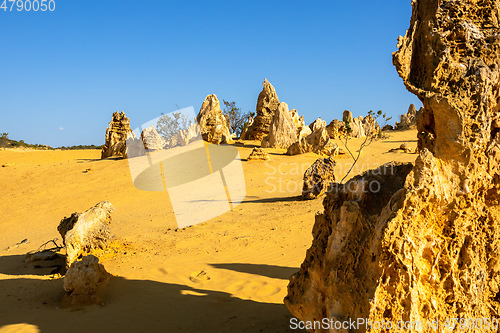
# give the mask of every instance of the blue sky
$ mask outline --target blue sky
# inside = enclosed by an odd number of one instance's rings
[[[335,118],[341,118],[345,109],[351,110],[355,116],[381,109],[398,120],[410,103],[421,104],[415,96],[407,92],[392,63],[391,53],[396,50],[397,37],[404,34],[409,25],[411,10],[410,0],[361,1],[200,1],[56,0],[55,12],[0,12],[0,132],[8,132],[11,138],[54,146],[104,143],[105,130],[115,110],[125,111],[134,128],[164,113],[192,105],[197,113],[206,95],[215,93],[219,98],[234,101],[245,111],[253,111],[265,77],[273,84],[281,101],[298,110],[308,124],[320,116],[328,122]]]

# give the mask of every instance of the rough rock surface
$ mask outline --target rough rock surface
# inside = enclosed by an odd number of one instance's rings
[[[365,134],[365,136],[372,135],[370,136],[377,135],[381,130],[379,124],[376,122],[372,115],[367,115],[369,116],[364,117],[362,122],[363,126],[363,130]]]
[[[327,132],[331,139],[343,138],[345,135],[345,123],[342,121],[335,119],[334,120],[333,119],[327,127],[326,125]]]
[[[274,115],[277,110],[280,103],[279,99],[276,93],[275,89],[266,78],[263,83],[263,88],[258,97],[256,109],[256,115],[251,126],[250,126],[246,132],[246,136],[241,138],[247,140],[255,140],[262,141],[263,138],[268,135],[269,131]]]
[[[396,122],[395,125],[395,129],[398,130],[405,130],[415,126],[419,114],[423,112],[423,108],[421,108],[418,112],[414,104],[410,104],[409,108],[406,114],[402,114],[400,120],[400,122]]]
[[[290,311],[301,320],[320,320],[326,317],[338,320],[366,318],[373,323],[389,321],[395,325],[400,320],[424,323],[420,332],[444,332],[443,323],[450,318],[497,318],[500,314],[500,168],[499,65],[500,61],[499,14],[500,0],[460,1],[417,0],[412,2],[413,12],[410,27],[405,37],[401,37],[393,61],[408,90],[417,95],[424,105],[423,113],[417,122],[419,154],[413,166],[399,165],[380,174],[380,168],[351,180],[342,188],[326,196],[324,203],[325,212],[317,215],[313,231],[313,243],[299,272],[291,277],[285,302]],[[438,320],[441,325],[439,329],[434,329],[429,323]],[[358,332],[374,331],[361,326]],[[392,329],[396,332],[408,332],[403,329]]]
[[[121,112],[117,111],[113,113],[112,119],[106,131],[105,139],[105,143],[102,147],[101,152],[101,159],[112,157],[121,157],[126,158],[127,156],[126,143],[127,139],[136,137],[130,127],[130,121],[123,111]]]
[[[248,116],[246,124],[243,129],[240,135],[240,140],[243,140],[248,139],[252,130],[253,123],[254,121],[252,117],[250,116]]]
[[[386,125],[382,128],[382,131],[390,131],[394,130],[394,127],[391,125],[388,124]]]
[[[355,138],[359,138],[366,137],[365,128],[365,127],[363,123],[363,116],[359,116],[361,117],[353,118],[351,123],[350,124],[351,131],[349,135]]]
[[[149,151],[154,151],[163,149],[166,144],[166,141],[158,133],[153,124],[153,126],[144,129],[141,133],[141,139],[143,143],[145,149]]]
[[[220,103],[216,95],[212,94],[207,96],[200,109],[197,119],[202,137],[206,142],[217,144],[221,144],[232,143],[232,140],[230,132],[230,125],[228,117],[224,115],[220,107]]]
[[[266,161],[271,159],[265,150],[261,148],[256,148],[258,147],[254,148],[247,159],[248,160],[264,160]]]
[[[187,145],[194,140],[199,138],[201,133],[199,127],[196,123],[191,123],[186,129],[182,129],[175,133],[167,142],[165,148],[169,148],[168,149],[180,146],[182,147]]]
[[[294,155],[301,154],[309,152],[313,152],[321,155],[334,156],[338,153],[338,146],[330,138],[326,129],[326,122],[319,118],[309,125],[310,128],[312,128],[312,133],[306,137],[300,137],[299,141],[292,144],[287,150],[287,155]]]
[[[106,247],[110,238],[110,231],[108,226],[111,221],[111,213],[114,209],[111,203],[106,201],[102,201],[83,213],[73,213],[70,217],[62,219],[57,229],[63,240],[64,245],[66,246],[67,262],[68,267],[81,256],[91,253],[95,249],[102,249]]]
[[[299,116],[298,113],[297,109],[292,109],[291,111],[290,109],[291,116],[297,131],[297,139],[302,138],[300,137],[305,137],[312,133],[312,132],[309,127],[305,125],[304,116]]]
[[[88,255],[79,260],[72,263],[64,276],[64,289],[66,294],[62,302],[68,305],[88,305],[101,303],[101,300],[98,298],[97,293],[98,287],[109,280],[111,276],[105,269],[103,265],[99,263],[99,259],[92,255]]]
[[[332,156],[328,158],[319,158],[308,168],[304,174],[303,181],[302,198],[310,200],[310,199],[314,199],[327,192],[332,184],[335,182],[334,168],[336,164]]]
[[[288,105],[282,101],[274,115],[273,120],[269,129],[269,133],[262,141],[261,146],[264,148],[279,148],[286,149],[292,144],[297,141],[297,127],[292,117],[292,113],[288,109]]]
[[[352,112],[348,110],[345,110],[343,113],[343,121],[344,123],[348,123],[352,122],[353,118]]]

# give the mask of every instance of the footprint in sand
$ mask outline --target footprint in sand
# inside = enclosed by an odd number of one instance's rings
[[[199,283],[210,280],[210,278],[205,271],[201,270],[203,271],[197,271],[192,273],[189,277],[190,280],[195,283]]]

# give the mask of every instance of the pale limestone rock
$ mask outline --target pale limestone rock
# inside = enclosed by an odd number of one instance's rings
[[[279,148],[286,149],[292,144],[297,141],[297,128],[292,118],[292,114],[288,111],[288,106],[285,102],[280,103],[276,112],[274,115],[269,131],[269,133],[262,141],[261,146],[264,148]]]
[[[230,125],[228,117],[224,115],[220,107],[220,103],[216,95],[212,94],[207,96],[200,109],[200,111],[197,117],[197,121],[199,125],[201,134],[204,140],[210,143],[219,144],[228,144],[233,143],[230,132]]]
[[[66,247],[67,259],[67,267],[81,256],[89,254],[95,249],[102,249],[107,247],[110,237],[110,231],[108,226],[111,221],[111,212],[115,209],[110,202],[103,201],[83,213],[73,213],[70,217],[62,219],[57,229],[61,236]]]
[[[416,124],[419,114],[423,112],[423,108],[421,108],[418,112],[414,104],[410,104],[409,108],[406,114],[402,114],[400,118],[400,122],[396,122],[395,125],[395,129],[398,130],[405,130],[413,127],[414,128]]]
[[[98,288],[110,279],[111,275],[107,272],[102,264],[99,264],[99,259],[92,255],[88,255],[79,260],[72,263],[64,276],[64,289],[66,294],[63,300],[63,304],[70,305],[85,305],[100,304],[101,302],[97,295]]]
[[[263,160],[265,161],[270,160],[270,157],[264,149],[255,147],[257,148],[253,148],[252,152],[250,154],[247,159],[248,161],[253,160]]]
[[[308,126],[312,129],[312,133],[306,137],[302,137],[296,142],[289,147],[286,154],[289,155],[294,155],[301,154],[309,152],[313,152],[321,155],[334,156],[338,153],[338,146],[330,138],[326,129],[326,122],[319,118]]]
[[[160,136],[153,125],[153,126],[144,129],[141,134],[141,139],[143,143],[144,147],[147,151],[155,151],[163,149],[165,147],[166,143],[163,137]]]

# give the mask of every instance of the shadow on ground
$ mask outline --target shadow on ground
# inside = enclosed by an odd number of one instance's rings
[[[231,263],[223,263],[219,264],[209,264],[213,267],[220,269],[232,270],[234,271],[251,274],[265,276],[270,278],[274,278],[288,280],[290,276],[299,271],[299,268],[278,266],[273,265],[257,264]]]
[[[58,257],[53,260],[42,260],[29,262],[25,262],[26,255],[9,255],[0,257],[0,274],[9,275],[27,275],[46,276],[58,272],[65,272],[65,257]]]
[[[300,201],[304,201],[301,196],[294,196],[290,197],[283,197],[269,198],[257,199],[249,200],[245,200],[241,203],[266,203],[285,202]]]
[[[228,293],[208,290],[175,284],[169,284],[146,280],[129,280],[120,277],[116,277],[105,286],[101,299],[106,303],[101,306],[79,307],[59,310],[59,303],[63,296],[62,279],[42,280],[22,278],[6,280],[0,280],[0,286],[2,315],[0,317],[0,328],[10,329],[5,325],[14,325],[22,323],[36,326],[40,332],[226,332],[297,332],[289,328],[291,316],[284,305],[263,303],[233,297]]]

